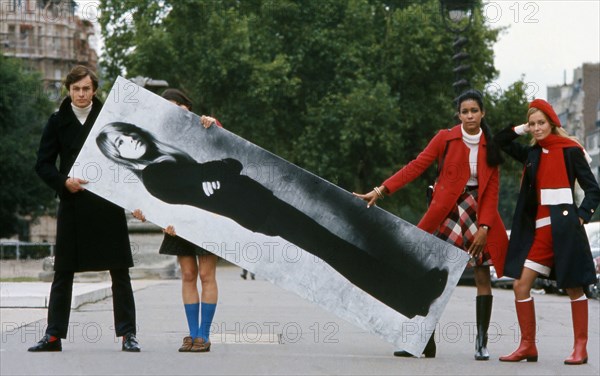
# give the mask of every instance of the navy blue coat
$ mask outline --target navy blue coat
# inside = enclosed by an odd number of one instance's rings
[[[65,188],[65,182],[80,150],[102,107],[102,103],[94,97],[91,112],[83,125],[78,121],[71,107],[71,100],[67,97],[62,103],[58,111],[51,115],[44,129],[39,146],[35,168],[38,176],[58,194],[60,201],[57,216],[57,232],[54,270],[59,271],[94,271],[127,268],[133,266],[133,262],[124,210],[112,203],[86,190],[72,194]],[[57,159],[61,159],[57,168]]]
[[[582,287],[597,282],[588,239],[584,227],[580,224],[579,217],[587,223],[600,203],[600,188],[580,147],[564,148],[565,165],[570,186],[573,192],[576,179],[585,193],[585,197],[578,208],[575,203],[571,204],[549,205],[553,239],[554,263],[551,278],[556,279],[559,288],[569,288]],[[519,136],[509,127],[495,135],[495,140],[502,149],[516,160],[525,165],[518,199],[513,220],[505,267],[505,276],[520,279],[525,260],[533,243],[535,231],[535,222],[538,204],[538,198],[536,190],[536,177],[542,149],[539,145],[529,146],[513,141]]]

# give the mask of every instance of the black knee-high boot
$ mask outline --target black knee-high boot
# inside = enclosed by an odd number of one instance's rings
[[[490,322],[492,307],[493,295],[482,295],[476,297],[476,310],[477,332],[475,343],[475,347],[476,351],[474,356],[476,360],[489,360],[489,353],[487,349],[488,334],[488,330]]]
[[[434,331],[431,336],[423,351],[423,355],[427,358],[435,358],[436,354],[435,332],[436,331]],[[406,351],[402,350],[400,351],[395,351],[393,355],[397,357],[413,357],[413,355]]]

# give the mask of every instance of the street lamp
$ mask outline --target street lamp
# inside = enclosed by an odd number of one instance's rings
[[[466,36],[460,35],[468,30],[472,23],[473,16],[476,0],[440,0],[440,7],[442,19],[447,30],[455,34],[455,39],[453,43],[454,52],[452,59],[454,66],[455,81],[452,85],[457,95],[470,86],[470,82],[466,76],[471,67],[467,62],[470,56],[465,50],[468,40]]]
[[[167,88],[169,85],[167,81],[158,79],[155,79],[148,77],[137,76],[129,79],[137,85],[147,89],[154,92],[162,88]]]
[[[455,33],[461,33],[467,30],[471,26],[476,0],[440,0],[441,6],[441,13],[444,24],[447,29]]]

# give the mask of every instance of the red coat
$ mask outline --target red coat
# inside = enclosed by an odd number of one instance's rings
[[[462,140],[461,124],[450,129],[441,130],[418,156],[388,179],[382,183],[391,194],[417,178],[435,161],[440,161],[448,144],[441,172],[436,183],[431,204],[417,226],[425,231],[431,233],[435,232],[456,204],[459,197],[463,192],[470,175],[469,160],[469,149]],[[487,142],[483,134],[479,146],[477,163],[478,177],[478,197],[477,220],[478,225],[488,225],[490,229],[488,235],[486,249],[490,254],[496,270],[499,276],[503,275],[504,260],[508,244],[508,239],[505,228],[498,211],[499,181],[499,167],[489,167],[486,161],[486,150]]]

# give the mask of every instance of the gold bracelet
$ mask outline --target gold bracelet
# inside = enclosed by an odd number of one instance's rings
[[[374,187],[373,189],[376,193],[377,195],[380,199],[384,199],[384,196],[382,192],[378,187]]]

